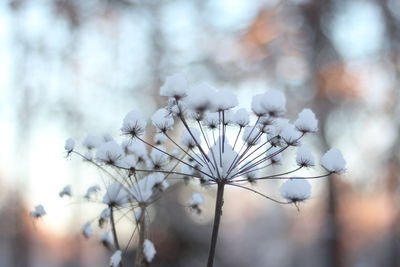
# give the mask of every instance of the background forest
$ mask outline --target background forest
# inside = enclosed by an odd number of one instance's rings
[[[291,206],[282,207],[248,192],[231,189],[224,211],[217,256],[218,266],[287,267],[305,266],[314,267],[400,266],[400,162],[400,112],[399,108],[400,56],[400,2],[395,0],[231,0],[3,0],[0,4],[0,266],[30,267],[43,266],[66,267],[105,266],[110,255],[95,239],[85,240],[80,232],[86,216],[94,210],[90,204],[72,202],[58,197],[58,192],[68,183],[79,193],[97,181],[99,173],[75,160],[66,160],[63,149],[65,138],[72,137],[81,140],[88,134],[108,133],[118,137],[122,117],[131,109],[140,109],[147,119],[163,103],[157,92],[167,76],[184,70],[192,82],[205,81],[217,87],[228,87],[238,95],[241,106],[250,108],[251,96],[269,89],[280,89],[286,93],[289,116],[293,117],[304,107],[312,108],[319,119],[319,134],[310,140],[320,153],[330,147],[339,147],[348,162],[348,172],[342,176],[313,182],[313,196],[297,210]],[[201,215],[197,215],[181,205],[191,194],[183,185],[156,204],[153,212],[156,219],[152,227],[158,254],[152,266],[203,266],[206,257],[212,220],[213,194],[204,191],[206,201]],[[48,213],[43,219],[34,222],[27,214],[38,202],[44,204]],[[277,192],[277,183],[259,183],[264,191]]]

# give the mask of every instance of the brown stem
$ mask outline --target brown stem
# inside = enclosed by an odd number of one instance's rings
[[[218,234],[222,213],[222,209],[224,202],[223,198],[225,182],[219,182],[218,185],[216,202],[214,220],[212,235],[207,266],[208,267],[213,267],[215,254],[217,240],[218,238]]]
[[[117,250],[120,250],[120,247],[116,230],[116,226],[114,216],[114,208],[111,204],[109,207],[110,211],[110,219],[112,232],[115,246]],[[119,265],[121,267],[123,266],[122,260]]]
[[[145,248],[143,246],[145,238],[146,226],[145,216],[146,212],[146,209],[143,205],[141,208],[141,214],[138,221],[139,237],[139,238],[136,257],[134,266],[137,267],[146,266],[143,264],[145,264],[143,248]]]

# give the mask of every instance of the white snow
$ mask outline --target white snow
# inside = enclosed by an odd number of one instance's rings
[[[73,151],[75,146],[75,142],[72,138],[68,138],[65,142],[65,147],[64,145],[65,150],[69,153]]]
[[[124,152],[122,148],[119,144],[114,141],[110,141],[101,145],[97,150],[96,153],[96,160],[100,163],[111,164],[111,165],[115,164],[124,157]]]
[[[298,114],[298,118],[294,123],[296,128],[301,132],[307,133],[308,132],[317,132],[318,130],[318,121],[316,118],[314,113],[309,109],[304,109]]]
[[[196,206],[202,204],[204,202],[204,198],[202,194],[200,193],[196,192],[192,194],[191,198],[188,202],[188,206]]]
[[[310,167],[315,166],[315,160],[313,155],[312,154],[310,149],[305,145],[301,145],[297,150],[296,157],[296,161],[299,166]]]
[[[107,187],[107,190],[103,198],[103,203],[110,205],[121,206],[127,203],[128,197],[127,193],[125,189],[122,185],[122,184],[116,182],[111,184]]]
[[[34,207],[34,210],[30,211],[29,215],[35,218],[38,218],[43,216],[46,215],[46,212],[43,206],[44,205],[38,205]]]
[[[285,104],[286,106],[286,99],[284,95],[281,91],[275,90],[269,90],[265,92],[265,93],[262,97],[262,99],[261,106],[267,111],[270,116],[274,116],[274,117],[283,115],[286,111]]]
[[[97,148],[98,146],[102,144],[102,141],[100,137],[95,135],[89,135],[83,140],[82,145],[85,147],[90,150],[91,149]]]
[[[91,228],[91,224],[90,222],[86,222],[82,227],[82,233],[85,238],[89,238],[93,233],[93,230]]]
[[[165,132],[172,129],[174,124],[174,120],[170,112],[164,108],[160,108],[162,109],[158,109],[152,116],[152,121],[153,125],[157,128],[162,132]]]
[[[67,196],[71,197],[72,193],[71,187],[70,185],[66,185],[59,193],[59,195],[62,199],[62,197]]]
[[[167,77],[166,80],[164,84],[160,89],[160,95],[163,96],[178,98],[182,98],[186,96],[188,89],[188,82],[183,72],[178,72],[180,73],[177,73]]]
[[[345,172],[346,170],[346,162],[343,157],[341,152],[337,149],[333,148],[326,152],[322,157],[320,162],[323,167],[330,172],[339,174]]]
[[[90,186],[87,190],[84,197],[88,199],[95,194],[101,190],[99,186],[97,185],[92,185],[94,186]]]
[[[122,133],[131,137],[135,137],[138,136],[143,135],[146,127],[146,122],[143,118],[140,112],[139,112],[135,110],[131,110],[125,117],[123,121],[123,124],[121,128]]]
[[[307,180],[301,179],[290,179],[281,184],[280,191],[282,197],[292,202],[293,202],[303,201],[309,198],[311,194],[311,185]]]
[[[216,91],[211,99],[212,103],[211,105],[213,111],[222,111],[230,109],[238,105],[238,101],[236,96],[231,90],[227,89],[221,89]]]
[[[113,254],[110,258],[110,267],[118,267],[120,265],[122,258],[122,254],[121,250],[118,250],[113,253]]]
[[[153,259],[156,253],[156,252],[155,248],[153,244],[150,240],[146,239],[144,241],[143,248],[143,252],[145,256],[147,262],[150,263]]]
[[[181,137],[181,142],[184,147],[188,148],[192,148],[196,147],[196,140],[198,144],[201,144],[201,137],[200,139],[201,134],[199,130],[196,128],[189,128],[190,132],[187,129],[183,130],[183,133]],[[193,138],[192,136],[193,134]]]
[[[239,109],[235,112],[234,119],[235,123],[241,127],[244,127],[248,125],[250,121],[249,118],[249,114],[246,109],[242,108],[240,109]]]

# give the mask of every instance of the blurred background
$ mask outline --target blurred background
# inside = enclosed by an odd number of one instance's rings
[[[117,138],[123,116],[131,109],[140,109],[148,118],[164,101],[157,93],[166,76],[184,70],[192,84],[203,80],[217,87],[227,87],[237,92],[241,106],[249,108],[252,95],[273,88],[285,91],[288,102],[288,116],[293,119],[303,107],[313,108],[319,120],[320,132],[309,139],[320,156],[329,146],[341,149],[348,163],[348,172],[344,175],[314,182],[313,198],[301,205],[299,213],[294,207],[277,205],[250,193],[235,189],[227,191],[215,266],[290,267],[300,266],[333,267],[400,266],[399,158],[400,146],[399,76],[400,68],[400,2],[396,0],[251,0],[12,0],[2,0],[0,7],[0,266],[32,267],[37,266],[107,266],[110,253],[100,245],[96,236],[87,241],[80,235],[81,225],[98,211],[96,204],[76,202],[58,198],[58,193],[65,184],[72,184],[74,192],[83,194],[88,186],[98,181],[99,172],[77,159],[66,159],[63,149],[64,141],[69,136],[81,141],[87,134],[109,133]],[[204,266],[207,255],[213,208],[213,189],[181,187],[164,197],[153,209],[152,238],[158,251],[153,266]],[[197,216],[183,207],[191,192],[198,190],[207,195],[202,215]],[[49,214],[35,222],[27,214],[37,204],[43,204]],[[276,183],[267,182],[258,184],[260,191],[278,193]],[[122,232],[129,236],[131,228],[123,226]]]

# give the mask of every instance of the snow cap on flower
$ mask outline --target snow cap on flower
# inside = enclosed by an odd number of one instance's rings
[[[210,180],[208,176],[204,174],[205,173],[212,177],[219,179],[229,179],[233,178],[232,176],[238,172],[237,167],[232,168],[232,162],[237,158],[237,154],[229,144],[226,138],[221,153],[220,152],[221,143],[224,142],[220,136],[214,144],[210,149],[208,153],[208,158],[214,158],[217,163],[217,169],[211,167],[211,171],[207,166],[203,166],[201,170],[203,172],[202,178],[206,181]]]
[[[202,112],[206,111],[211,108],[216,91],[214,88],[207,84],[203,83],[196,85],[189,90],[188,93],[187,97],[185,98],[185,102],[190,109],[198,112]]]
[[[82,145],[85,147],[90,150],[96,148],[101,145],[102,141],[100,137],[98,136],[93,135],[89,135],[83,140]]]
[[[268,149],[266,156],[268,158],[271,160],[272,164],[280,164],[282,161],[283,157],[281,149],[278,147],[272,147]]]
[[[230,109],[238,105],[238,101],[236,96],[231,90],[227,89],[222,89],[218,90],[213,94],[213,98],[211,98],[212,104],[212,109],[215,111],[222,111]]]
[[[90,186],[87,190],[84,197],[88,199],[93,195],[100,191],[100,187],[97,185],[93,185],[95,186]]]
[[[99,223],[99,227],[102,228],[104,224],[108,219],[109,218],[111,213],[110,208],[105,208],[105,210],[104,208],[100,214],[98,222]]]
[[[188,206],[193,206],[202,204],[204,202],[204,198],[202,194],[197,192],[196,192],[192,194],[191,198],[188,202]]]
[[[110,208],[105,208],[105,210],[104,208],[100,214],[100,218],[105,219],[109,218],[111,213]]]
[[[244,127],[248,125],[250,121],[249,120],[249,114],[246,109],[242,108],[236,111],[234,118],[235,123],[241,127]]]
[[[228,125],[235,123],[235,114],[233,110],[225,110],[221,116],[221,121],[222,119],[225,126]]]
[[[110,164],[108,165],[113,165],[115,164],[124,157],[124,152],[122,148],[119,144],[114,141],[110,141],[101,145],[98,149],[96,153],[96,160],[101,163]]]
[[[298,114],[298,118],[294,123],[296,128],[301,132],[305,133],[310,132],[317,132],[318,130],[318,121],[316,118],[314,113],[309,109],[304,109]]]
[[[121,184],[117,183],[111,183],[107,188],[107,190],[103,198],[103,203],[107,204],[110,206],[120,206],[124,205],[127,201],[128,197],[127,193],[125,189]]]
[[[162,146],[157,146],[151,150],[150,156],[151,160],[151,166],[148,166],[155,169],[160,169],[166,165],[166,163],[167,165],[169,160],[169,156],[166,152],[166,149]]]
[[[280,134],[280,135],[287,145],[294,146],[296,146],[300,144],[300,139],[302,135],[295,127],[294,125],[288,123],[288,124],[285,125]]]
[[[111,232],[106,231],[102,231],[100,235],[100,242],[108,249],[112,248],[111,247],[114,243],[114,241],[110,233]]]
[[[114,141],[114,139],[111,134],[107,133],[106,133],[102,135],[102,138],[103,142],[107,142]]]
[[[130,139],[123,143],[126,151],[128,152],[126,153],[131,153],[135,156],[136,156],[138,162],[140,162],[145,161],[145,160],[147,157],[147,151],[145,145],[140,140],[134,139]]]
[[[65,146],[64,147],[68,154],[72,152],[73,151],[75,146],[75,142],[72,138],[68,138],[65,142]]]
[[[186,96],[188,89],[188,82],[183,72],[179,72],[167,77],[165,82],[164,84],[160,89],[160,95],[163,96],[172,97],[176,99],[180,99]]]
[[[143,245],[143,252],[146,260],[149,264],[152,261],[156,253],[156,252],[155,248],[153,244],[150,240],[146,239],[145,238]]]
[[[179,101],[174,98],[169,98],[168,101],[167,106],[164,108],[169,111],[173,117],[180,116],[184,117],[187,115],[188,109],[187,102],[185,101]]]
[[[140,112],[133,110],[132,109],[125,117],[123,121],[123,124],[121,128],[122,134],[130,136],[132,138],[142,135],[144,133],[146,126],[146,122],[143,118]]]
[[[160,173],[153,173],[149,175],[148,174],[148,179],[152,181],[149,182],[153,185],[152,188],[153,189],[161,191],[165,191],[169,186],[168,182],[165,179],[165,178],[164,174]]]
[[[82,227],[82,234],[85,238],[89,238],[92,235],[93,231],[91,228],[91,224],[90,222],[86,222]]]
[[[200,135],[201,135],[200,131],[196,128],[189,128],[190,132],[188,130],[184,130],[184,131],[181,137],[181,142],[183,146],[187,148],[192,149],[198,144],[202,143],[201,142],[201,140]],[[193,134],[193,138],[192,136]],[[197,140],[197,144],[196,143]]]
[[[311,194],[311,185],[307,180],[301,179],[289,179],[282,184],[280,188],[280,192],[283,198],[287,199],[291,202],[298,202],[303,201],[309,198]]]
[[[151,119],[154,126],[162,132],[167,132],[165,131],[171,130],[174,124],[174,120],[170,112],[164,108],[160,108],[162,109],[158,109],[153,115]]]
[[[43,206],[42,205],[38,205],[34,207],[34,210],[30,211],[29,215],[35,218],[39,218],[47,214],[46,213],[46,212]]]
[[[188,202],[187,205],[194,211],[198,214],[201,214],[202,210],[201,211],[200,204],[202,204],[204,202],[204,198],[202,194],[196,192],[192,194],[191,198]]]
[[[266,110],[269,115],[275,117],[283,115],[286,111],[286,100],[285,96],[281,91],[277,90],[269,90],[265,92],[265,93],[262,97],[262,99],[261,106]]]
[[[156,133],[154,137],[154,142],[159,145],[163,144],[166,140],[167,138],[165,134],[161,133]]]
[[[154,192],[153,189],[158,189],[162,191],[168,188],[169,184],[165,181],[165,177],[163,174],[159,173],[153,173],[146,176],[140,180],[135,184],[134,185],[130,191],[131,194],[136,201],[141,202],[148,202],[153,195]]]
[[[118,251],[115,251],[113,255],[110,258],[110,267],[119,267],[122,259],[122,254],[121,250],[116,250]]]
[[[216,129],[218,127],[219,123],[219,114],[216,112],[206,112],[203,121],[203,125],[209,128],[210,129]]]
[[[299,167],[310,167],[315,166],[315,160],[310,150],[307,146],[303,145],[301,145],[297,150],[296,157],[296,161]]]
[[[244,129],[242,137],[243,141],[247,143],[249,146],[253,146],[259,144],[261,140],[260,135],[259,137],[260,132],[258,128],[259,127],[251,126],[246,126]]]
[[[115,166],[122,168],[129,169],[133,169],[135,168],[137,163],[136,159],[134,155],[127,155],[118,160],[115,164]]]
[[[320,161],[322,166],[328,171],[334,173],[340,174],[346,171],[346,162],[343,157],[341,152],[337,149],[333,148],[328,151],[322,156],[321,161]]]
[[[71,197],[72,193],[71,187],[72,186],[69,185],[65,186],[59,193],[59,195],[62,199],[62,197],[67,196]]]
[[[262,103],[264,96],[264,94],[257,94],[252,97],[251,108],[254,114],[255,113],[259,117],[264,115],[267,114],[267,110],[263,107]]]

